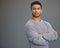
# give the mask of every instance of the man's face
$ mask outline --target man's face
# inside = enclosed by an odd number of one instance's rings
[[[34,6],[33,4],[31,11],[33,16],[35,17],[39,17],[42,13],[42,9],[40,5],[36,4]]]

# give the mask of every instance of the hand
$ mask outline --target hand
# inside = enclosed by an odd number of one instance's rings
[[[38,37],[43,37],[43,34],[38,34]]]
[[[49,29],[47,32],[48,33],[52,32],[53,31]]]

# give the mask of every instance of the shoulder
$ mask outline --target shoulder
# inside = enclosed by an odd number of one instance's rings
[[[25,26],[34,26],[34,25],[31,19],[30,19],[26,22]]]
[[[43,20],[46,25],[51,25],[50,22]]]

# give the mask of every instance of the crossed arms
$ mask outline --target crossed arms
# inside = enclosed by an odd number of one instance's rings
[[[46,33],[40,34],[39,35],[35,28],[29,25],[27,25],[25,29],[26,29],[26,34],[30,42],[34,43],[32,44],[41,45],[46,45],[48,41],[52,41],[57,40],[58,36],[57,33],[48,22],[46,22],[47,24],[48,29]]]

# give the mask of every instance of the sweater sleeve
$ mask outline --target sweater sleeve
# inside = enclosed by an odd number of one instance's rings
[[[49,41],[53,41],[57,40],[58,36],[57,32],[53,29],[50,23],[46,22],[45,22],[47,26],[47,29],[51,31],[49,33],[45,33],[43,34],[43,38]]]
[[[29,25],[25,26],[25,31],[29,41],[34,44],[37,45],[46,45],[48,42],[44,39],[42,37],[38,37],[38,31],[36,31],[35,27],[31,26],[32,25]]]

